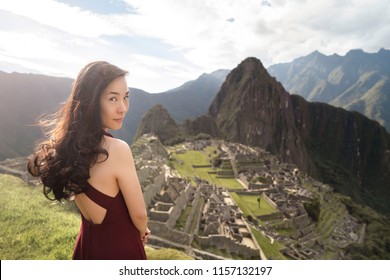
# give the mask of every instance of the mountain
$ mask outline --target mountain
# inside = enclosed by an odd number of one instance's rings
[[[167,109],[160,105],[155,105],[146,113],[139,126],[136,133],[135,138],[136,139],[143,135],[147,133],[152,133],[156,135],[163,144],[169,139],[180,137],[182,133],[181,132],[179,127],[171,117]]]
[[[320,181],[331,184],[339,191],[352,197],[358,201],[390,214],[390,208],[388,203],[390,196],[390,136],[380,124],[356,112],[351,112],[322,103],[316,102],[312,103],[297,95],[290,95],[276,79],[270,76],[259,60],[255,58],[247,58],[234,69],[230,73],[221,87],[203,120],[208,121],[207,128],[216,127],[220,136],[225,139],[230,141],[263,148],[278,156],[281,161],[296,164],[299,168]]]
[[[291,104],[291,97],[284,89],[282,85],[269,75],[259,60],[254,58],[248,58],[230,73],[216,96],[209,109],[209,115],[214,119],[221,134],[227,140],[265,148],[273,154],[277,154],[286,162],[293,162],[299,166],[302,170],[308,170],[308,157],[300,134],[294,122],[294,113]]]
[[[367,53],[358,49],[349,51],[345,56],[334,55],[328,56],[316,51],[307,56],[298,58],[289,63],[285,63],[273,65],[268,68],[269,73],[278,79],[290,93],[303,96],[306,100],[324,102],[334,106],[341,107],[350,111],[357,111],[372,119],[376,120],[390,131],[390,95],[390,50],[381,49],[376,53]]]
[[[0,72],[0,97],[2,101],[0,105],[0,159],[11,158],[21,156],[25,156],[32,153],[34,142],[40,138],[42,134],[39,128],[34,126],[38,117],[43,114],[54,112],[61,102],[64,102],[69,94],[71,87],[73,81],[71,79],[50,77],[44,75],[11,73]]]

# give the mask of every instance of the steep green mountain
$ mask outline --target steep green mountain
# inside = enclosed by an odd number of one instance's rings
[[[171,117],[169,113],[166,108],[161,105],[155,105],[146,113],[139,126],[136,133],[135,140],[144,134],[151,133],[155,134],[159,138],[162,143],[166,143],[168,139],[169,140],[180,137],[182,135],[181,131],[179,127]]]
[[[331,105],[344,108],[350,111],[357,111],[372,119],[376,120],[390,131],[390,113],[388,109],[390,106],[390,63],[390,50],[381,49],[378,53],[366,53],[361,50],[351,50],[344,56],[335,55],[328,56],[316,51],[307,56],[298,58],[289,63],[285,63],[273,65],[268,68],[269,73],[277,78],[284,86],[289,93],[301,95],[308,101],[317,101],[329,103]]]
[[[34,126],[36,122],[37,117],[43,114],[47,114],[52,112],[59,107],[60,102],[65,101],[70,92],[72,79],[50,77],[41,75],[31,74],[24,74],[0,72],[0,96],[1,100],[0,105],[0,160],[2,159],[28,155],[32,152],[34,142],[42,135],[40,129]]]

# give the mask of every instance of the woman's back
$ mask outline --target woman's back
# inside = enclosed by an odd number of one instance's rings
[[[146,259],[146,257],[141,239],[140,233],[137,229],[132,221],[125,199],[118,184],[119,181],[117,176],[118,172],[117,168],[126,168],[126,166],[119,166],[117,154],[121,150],[120,146],[124,144],[119,140],[111,139],[104,136],[103,147],[108,151],[109,157],[104,161],[99,160],[97,164],[90,169],[90,173],[91,177],[88,181],[87,192],[77,195],[75,199],[82,215],[82,222],[80,232],[75,247],[73,258],[76,259]]]
[[[90,176],[88,183],[101,193],[114,198],[120,190],[118,183],[113,167],[116,166],[115,161],[115,154],[111,146],[116,145],[115,141],[120,141],[104,135],[101,147],[107,150],[109,157],[105,160],[105,155],[100,155],[97,163],[89,170]],[[100,224],[103,220],[106,214],[106,210],[91,200],[86,194],[83,193],[75,196],[75,201],[77,206],[85,219],[94,224]]]

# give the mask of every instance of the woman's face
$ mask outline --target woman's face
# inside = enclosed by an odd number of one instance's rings
[[[100,112],[103,129],[106,130],[110,129],[113,130],[117,130],[121,128],[125,115],[128,110],[129,106],[129,100],[128,102],[129,93],[126,81],[124,76],[119,76],[112,81],[107,87],[104,91],[100,98]]]

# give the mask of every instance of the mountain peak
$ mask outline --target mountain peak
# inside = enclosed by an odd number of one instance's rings
[[[239,108],[236,106],[244,106],[243,104],[248,100],[255,97],[262,98],[261,96],[265,94],[266,90],[263,91],[258,89],[278,88],[278,92],[282,92],[282,86],[272,77],[268,73],[259,59],[253,57],[249,57],[244,60],[234,69],[230,72],[217,95],[215,96],[214,100],[209,109],[209,113],[213,116],[222,111],[231,112],[231,110],[235,111]],[[248,88],[254,89],[249,93]],[[244,95],[250,95],[247,99]]]
[[[257,70],[265,71],[267,71],[266,70],[262,63],[258,58],[254,57],[249,57],[245,59],[238,65],[237,69],[238,68],[246,68],[244,69],[259,71]]]
[[[361,49],[352,49],[346,53],[346,56],[356,56],[365,54],[365,52]]]
[[[317,50],[313,51],[313,52],[308,55],[310,56],[325,56],[325,55]]]
[[[300,167],[306,168],[306,157],[305,153],[293,122],[293,113],[291,110],[291,100],[290,96],[276,79],[270,76],[259,59],[253,57],[249,57],[241,62],[236,68],[231,71],[212,103],[209,109],[210,116],[214,118],[219,131],[230,141],[243,143],[254,146],[264,147],[269,151],[275,154],[281,155],[282,159],[292,163],[293,156]],[[281,132],[275,140],[275,126]]]
[[[137,139],[143,135],[150,133],[155,134],[164,144],[164,141],[174,137],[180,134],[178,126],[175,122],[171,117],[168,111],[163,105],[157,104],[148,111],[143,118],[139,127],[136,133],[135,139]]]

